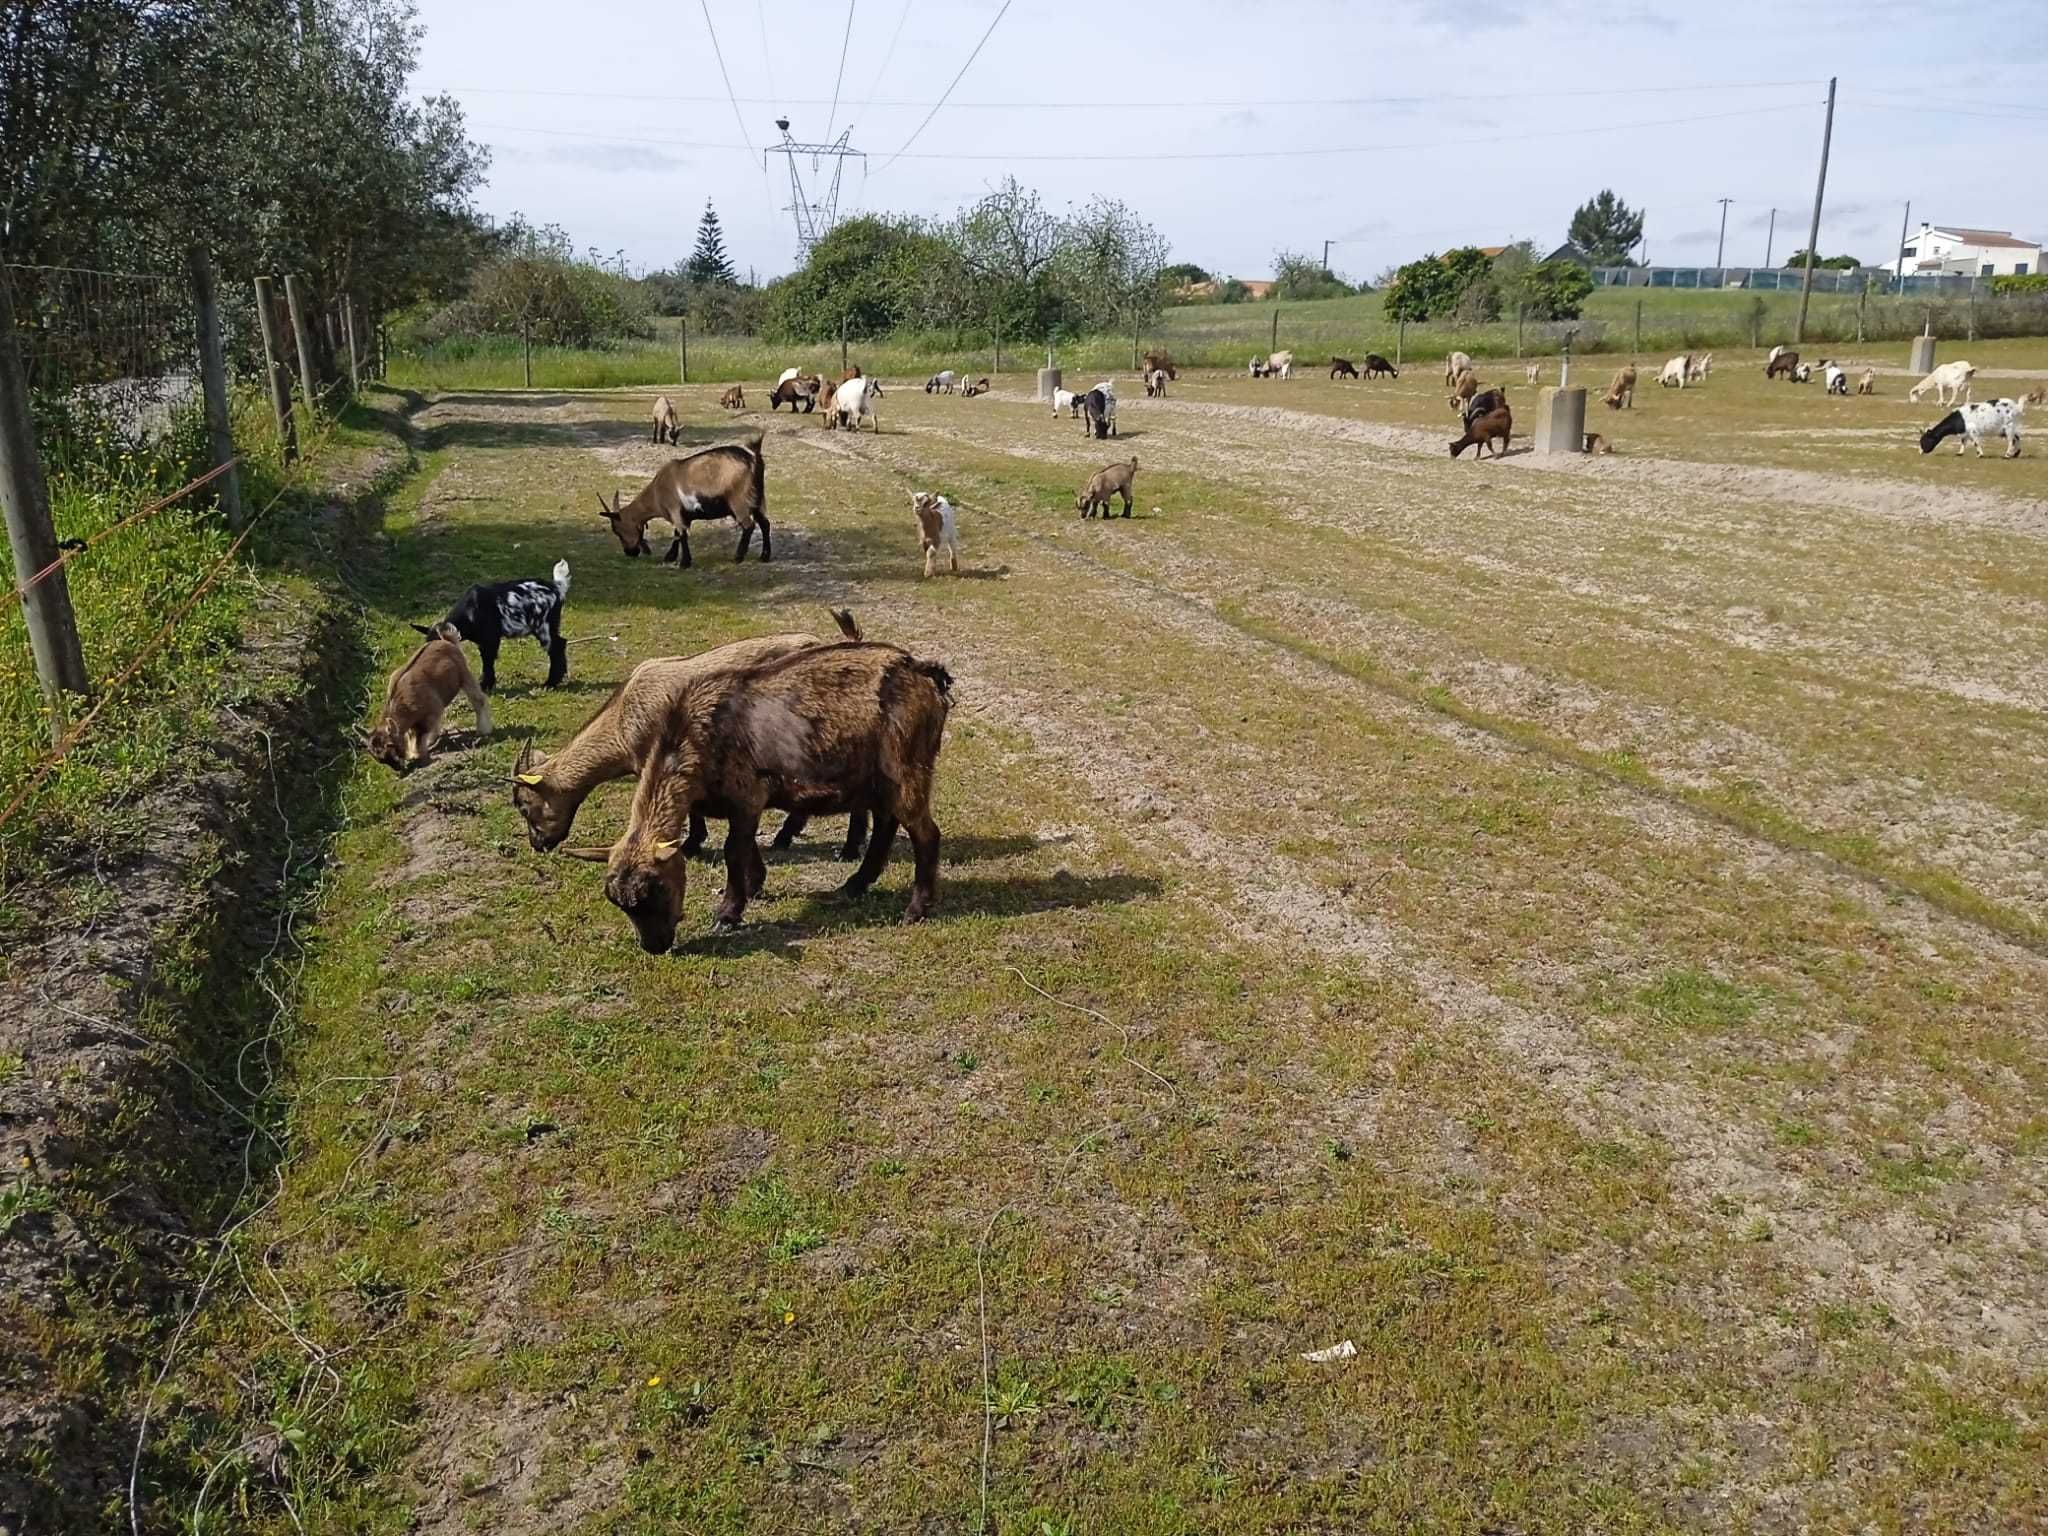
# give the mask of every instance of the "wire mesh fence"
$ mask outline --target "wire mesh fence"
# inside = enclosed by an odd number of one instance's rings
[[[195,319],[190,281],[183,275],[12,265],[4,273],[13,297],[17,343],[28,388],[35,399],[39,438],[48,443],[76,425],[74,419],[139,440],[164,434],[176,414],[194,399],[199,388]]]

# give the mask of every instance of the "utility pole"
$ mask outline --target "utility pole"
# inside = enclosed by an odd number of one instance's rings
[[[1334,242],[1328,239],[1324,239],[1323,246],[1322,271],[1326,277],[1330,275],[1329,252],[1331,246]]]
[[[1774,206],[1770,211],[1766,253],[1764,267],[1769,270],[1774,245],[1775,217],[1776,211]]]
[[[1906,202],[1902,218],[1901,235],[1899,245],[1899,253],[1896,264],[1898,283],[1897,291],[1902,294],[1905,292],[1903,285],[1905,276],[1905,248],[1910,222],[1911,199]]]
[[[1717,255],[1715,265],[1717,269],[1722,268],[1725,243],[1725,231],[1727,212],[1728,207],[1732,199],[1725,197],[1718,200],[1721,207],[1720,232],[1717,242]]]
[[[1824,125],[1824,138],[1803,273],[1800,305],[1795,335],[1795,344],[1804,341],[1804,328],[1807,320],[1820,220],[1823,202],[1836,93],[1837,79],[1831,76]]]

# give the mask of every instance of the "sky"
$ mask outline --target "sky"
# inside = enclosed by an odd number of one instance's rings
[[[1101,193],[1121,199],[1159,228],[1179,259],[1248,279],[1269,275],[1275,250],[1328,251],[1331,268],[1358,280],[1430,251],[1530,237],[1545,252],[1563,240],[1572,209],[1605,186],[1646,213],[1647,256],[1655,264],[1712,264],[1725,196],[1727,263],[1779,262],[1805,242],[1821,148],[1827,78],[1840,80],[1819,249],[1877,263],[1894,257],[1902,215],[2048,237],[2048,3],[1988,7],[1963,0],[1812,2],[1501,0],[1477,9],[1434,0],[1347,4],[1127,0],[1003,5],[1003,0],[672,0],[659,6],[613,0],[423,0],[419,92],[454,94],[493,159],[481,209],[557,225],[634,272],[671,267],[688,255],[706,198],[717,207],[735,265],[764,281],[799,264],[786,160],[762,161],[784,113],[799,141],[852,132],[838,209],[945,217],[1011,173],[1058,209]]]

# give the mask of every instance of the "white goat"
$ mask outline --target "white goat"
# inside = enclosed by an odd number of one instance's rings
[[[1907,392],[1909,401],[1918,402],[1923,392],[1934,388],[1939,405],[1970,401],[1972,380],[1976,369],[1967,361],[1957,360],[1939,366]]]
[[[932,376],[924,386],[926,394],[939,393],[953,394],[957,383],[957,375],[954,370],[944,369]]]
[[[1688,368],[1689,377],[1694,381],[1703,381],[1710,375],[1713,361],[1713,354],[1709,352],[1692,360]]]
[[[1690,362],[1689,355],[1680,355],[1670,359],[1663,367],[1659,377],[1659,386],[1685,388],[1689,376]]]
[[[1525,376],[1528,383],[1534,385],[1540,382],[1542,367],[1541,362],[1532,362],[1525,367]]]
[[[1086,393],[1056,387],[1052,397],[1052,413],[1055,418],[1063,411],[1076,418],[1080,415],[1081,405]]]
[[[832,408],[842,428],[856,432],[863,418],[871,423],[878,435],[879,423],[872,403],[883,395],[879,380],[863,376],[842,382],[835,392]]]
[[[801,370],[795,366],[785,369],[778,378],[774,387],[778,389],[800,375]]]
[[[1930,453],[1945,437],[1959,437],[1958,454],[1975,445],[1979,458],[1983,457],[1983,438],[1993,433],[2003,434],[2007,444],[2004,458],[2020,457],[2020,418],[2024,410],[2024,404],[2009,398],[2001,398],[1988,402],[1962,404],[1920,436],[1922,454]]]
[[[1453,351],[1447,356],[1444,382],[1447,387],[1453,385],[1459,372],[1472,368],[1472,361],[1469,355],[1459,351]]]
[[[1821,367],[1823,371],[1824,389],[1827,394],[1846,396],[1849,392],[1848,377],[1845,369],[1832,360],[1822,360]]]
[[[1294,355],[1290,350],[1272,353],[1266,363],[1266,373],[1269,378],[1275,375],[1283,379],[1290,378],[1294,362]]]

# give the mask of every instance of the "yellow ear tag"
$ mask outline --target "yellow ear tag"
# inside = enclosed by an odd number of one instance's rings
[[[538,773],[522,773],[515,776],[518,782],[524,785],[538,787],[543,783],[543,776]]]

